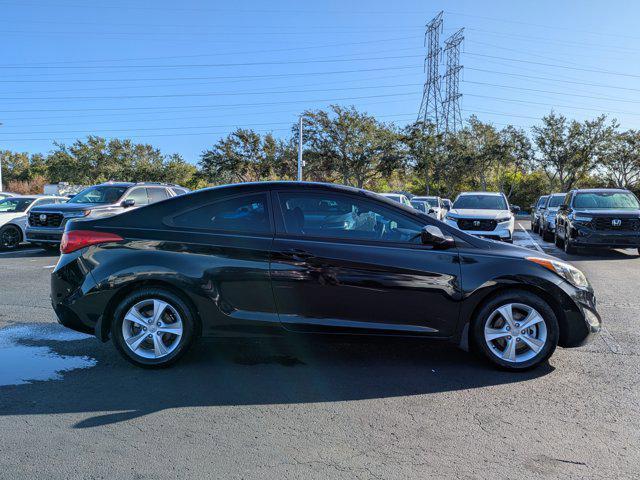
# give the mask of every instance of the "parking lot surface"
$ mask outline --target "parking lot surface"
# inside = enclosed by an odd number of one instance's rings
[[[120,358],[110,343],[103,344],[94,338],[69,332],[56,324],[49,302],[49,274],[57,259],[53,255],[27,247],[0,256],[0,478],[213,478],[232,479],[559,478],[640,478],[640,342],[637,334],[640,317],[640,259],[635,251],[588,252],[570,257],[526,230],[529,222],[519,221],[515,242],[566,259],[585,271],[594,286],[605,327],[591,344],[577,349],[557,349],[548,366],[526,373],[499,372],[471,355],[445,344],[360,342],[356,343],[221,341],[203,342],[179,364],[168,370],[149,371],[135,368]]]

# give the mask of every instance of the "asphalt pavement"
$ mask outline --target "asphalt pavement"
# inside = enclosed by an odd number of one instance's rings
[[[640,478],[640,343],[637,335],[640,312],[640,259],[636,252],[621,250],[568,256],[526,230],[528,223],[520,220],[515,243],[567,259],[586,272],[594,286],[606,328],[590,345],[575,349],[558,349],[547,366],[520,374],[498,371],[452,345],[397,342],[324,343],[313,339],[305,342],[203,341],[172,369],[152,371],[135,368],[120,358],[111,344],[65,330],[56,324],[49,302],[49,275],[57,257],[29,247],[10,253],[0,253],[0,478],[65,478],[152,479],[161,478],[279,479],[572,478]]]

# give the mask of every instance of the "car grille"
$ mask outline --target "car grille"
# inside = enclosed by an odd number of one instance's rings
[[[56,228],[60,226],[63,219],[63,215],[59,213],[31,212],[29,216],[29,225],[35,227],[45,227]],[[44,219],[41,219],[41,215],[45,215]]]
[[[597,217],[592,220],[591,224],[595,230],[617,230],[636,231],[640,230],[640,219],[636,218],[629,218],[607,217]],[[620,225],[614,226],[612,222],[616,220],[620,220]]]
[[[494,220],[484,219],[458,219],[457,221],[459,229],[463,230],[482,231],[494,231],[498,223]]]

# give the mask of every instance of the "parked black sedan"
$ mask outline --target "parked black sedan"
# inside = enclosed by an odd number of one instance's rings
[[[578,248],[584,247],[591,248],[635,248],[640,254],[640,203],[633,193],[627,190],[619,189],[583,189],[570,191],[559,208],[556,219],[555,244],[570,254],[578,253]]]
[[[52,275],[52,303],[61,323],[75,330],[94,333],[105,342],[109,337],[126,359],[140,366],[166,366],[178,360],[198,336],[265,336],[337,334],[416,337],[451,341],[465,348],[472,347],[500,367],[522,371],[548,360],[558,344],[567,347],[582,345],[600,326],[593,290],[581,271],[554,258],[510,245],[473,237],[414,210],[370,192],[336,185],[292,182],[238,184],[212,188],[174,198],[109,218],[67,224],[59,261]]]

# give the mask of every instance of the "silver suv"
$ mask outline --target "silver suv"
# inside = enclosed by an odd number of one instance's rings
[[[128,209],[140,207],[190,192],[186,188],[176,185],[146,182],[142,183],[118,182],[109,182],[87,188],[71,198],[66,204],[52,204],[34,207],[29,214],[26,232],[26,240],[32,244],[53,248],[59,246],[67,221],[74,219],[93,219],[108,216],[116,215]]]

